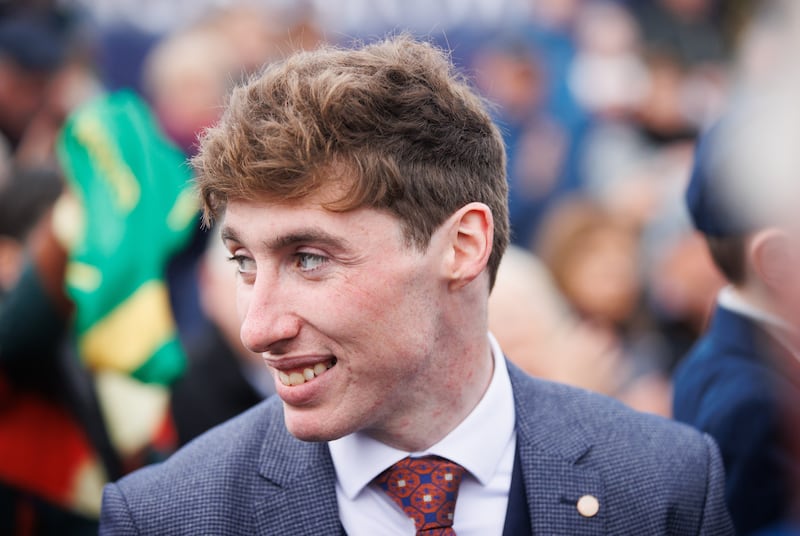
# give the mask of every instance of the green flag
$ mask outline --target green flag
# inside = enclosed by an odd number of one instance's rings
[[[196,222],[197,206],[190,180],[191,173],[183,153],[165,138],[146,104],[132,92],[124,91],[102,96],[75,111],[67,121],[59,138],[57,150],[73,201],[69,218],[55,218],[56,226],[71,226],[67,242],[68,260],[65,282],[67,291],[76,307],[74,324],[80,357],[91,369],[123,372],[145,382],[167,384],[180,375],[185,365],[185,358],[177,340],[175,324],[164,279],[167,261],[189,240]]]

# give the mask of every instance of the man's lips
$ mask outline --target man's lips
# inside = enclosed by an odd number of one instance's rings
[[[289,387],[297,386],[313,380],[325,373],[329,369],[335,366],[337,361],[335,357],[327,357],[323,358],[317,357],[315,358],[285,359],[267,359],[267,364],[276,370],[278,378],[283,385]]]

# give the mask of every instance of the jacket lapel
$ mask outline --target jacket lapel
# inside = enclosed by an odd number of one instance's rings
[[[604,489],[602,478],[597,472],[581,464],[581,460],[591,449],[591,445],[587,443],[579,423],[566,420],[563,412],[558,409],[556,397],[542,396],[544,384],[527,376],[513,365],[509,364],[516,409],[518,453],[527,501],[527,505],[533,534],[566,534],[580,536],[605,534]],[[600,506],[595,515],[590,515],[584,506],[582,514],[578,507],[579,500],[587,495],[596,499]]]
[[[566,534],[578,536],[600,535],[606,533],[604,520],[602,482],[598,475],[591,471],[581,469],[571,461],[545,455],[540,451],[523,447],[521,451],[523,472],[527,493],[529,512],[533,534]],[[578,501],[585,496],[591,496],[597,499],[600,505],[599,511],[592,517],[585,517],[578,511]]]
[[[508,363],[514,393],[517,427],[517,451],[533,534],[601,535],[605,533],[603,483],[599,474],[581,464],[581,460],[591,449],[578,423],[564,420],[555,399],[540,394],[542,384]],[[253,509],[257,534],[267,535],[286,534],[344,534],[339,517],[335,486],[335,472],[327,444],[302,442],[290,435],[283,424],[281,402],[276,399],[270,409],[273,414],[266,434],[259,461],[259,479],[249,496],[254,499]],[[581,514],[577,507],[580,497],[593,496],[601,505],[596,515],[588,517]],[[509,511],[506,518],[513,517],[517,513]],[[294,512],[288,520],[285,512]]]
[[[290,435],[283,424],[282,406],[278,400],[272,407],[273,412],[281,412],[270,419],[271,425],[266,434],[259,461],[259,479],[252,494],[254,498],[255,526],[259,535],[300,534],[344,534],[339,518],[335,484],[335,472],[327,444],[302,442]],[[286,512],[293,512],[287,517]]]

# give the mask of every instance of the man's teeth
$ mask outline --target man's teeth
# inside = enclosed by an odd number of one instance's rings
[[[311,367],[304,368],[300,371],[296,371],[289,373],[283,371],[279,371],[278,375],[282,384],[286,386],[294,386],[301,385],[307,381],[313,380],[316,377],[321,375],[334,365],[335,361],[330,361],[326,363],[318,363]]]

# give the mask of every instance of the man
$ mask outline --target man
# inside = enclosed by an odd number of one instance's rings
[[[235,91],[222,121],[205,135],[195,162],[208,218],[222,216],[222,237],[238,272],[237,294],[243,344],[263,357],[275,378],[277,396],[194,441],[162,466],[147,469],[106,488],[102,534],[450,534],[729,534],[731,525],[722,501],[722,466],[712,440],[682,426],[635,413],[603,397],[533,379],[507,363],[487,331],[487,298],[509,235],[503,145],[479,98],[456,76],[444,53],[405,36],[353,50],[326,49],[294,55]]]
[[[800,279],[796,278],[800,262],[800,229],[795,218],[797,194],[794,176],[789,190],[762,174],[758,181],[746,180],[726,165],[737,140],[742,129],[734,131],[733,126],[742,124],[735,118],[716,126],[701,142],[687,194],[689,210],[697,229],[705,236],[713,260],[730,284],[721,291],[710,327],[675,372],[674,417],[713,436],[719,445],[727,477],[725,497],[738,534],[749,534],[787,520],[791,512],[795,481],[799,474],[797,435],[800,413],[800,348],[797,327],[800,316]]]

